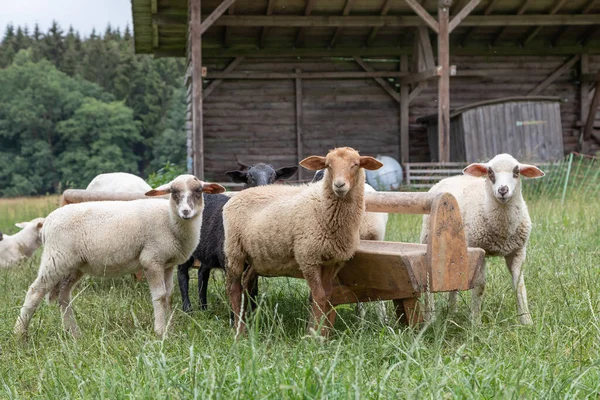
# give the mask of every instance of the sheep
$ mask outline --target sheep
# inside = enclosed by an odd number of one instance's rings
[[[13,235],[3,235],[0,232],[0,267],[6,268],[14,266],[24,259],[30,257],[41,244],[40,231],[44,223],[44,218],[36,218],[29,222],[16,223],[15,225],[23,230]]]
[[[161,199],[146,199],[131,201],[92,202],[68,205],[54,211],[47,217],[42,230],[44,249],[37,277],[29,288],[14,329],[16,335],[25,336],[32,316],[46,293],[60,284],[58,299],[65,329],[76,338],[81,334],[74,318],[71,303],[71,289],[86,274],[98,277],[116,277],[143,268],[150,289],[154,310],[154,328],[157,335],[162,336],[166,333],[166,318],[170,313],[170,301],[173,285],[172,275],[174,266],[189,258],[199,240],[203,206],[203,193],[222,193],[225,189],[218,184],[202,182],[192,175],[181,175],[172,181],[146,193],[147,196],[160,196],[170,194],[169,200]]]
[[[213,268],[224,269],[225,265],[223,249],[224,236],[222,210],[225,203],[230,199],[227,195],[207,195],[203,197],[205,202],[200,240],[192,256],[185,263],[178,266],[178,281],[182,299],[183,310],[187,312],[191,311],[191,303],[189,297],[189,270],[193,265],[195,260],[201,261],[201,265],[198,272],[198,284],[201,309],[205,310],[207,306],[207,288],[210,276],[210,272]],[[224,173],[235,182],[244,183],[245,188],[271,184],[281,179],[288,179],[296,173],[298,166],[285,167],[275,170],[272,165],[261,163],[250,166],[246,166],[240,163],[240,166],[247,170],[228,171]],[[254,297],[256,296],[257,286],[255,283],[254,288]]]
[[[545,175],[537,166],[520,163],[509,154],[501,154],[496,156],[487,163],[472,163],[463,170],[464,175],[443,179],[431,188],[430,192],[450,192],[457,200],[463,221],[468,246],[483,248],[486,252],[486,256],[503,256],[512,277],[512,283],[516,296],[520,324],[531,324],[532,320],[528,307],[526,290],[522,268],[526,253],[526,249],[532,226],[527,207],[522,195],[520,177],[537,178]],[[485,280],[477,283],[473,290],[472,313],[477,323],[480,319],[481,305],[485,287]],[[427,243],[429,232],[429,217],[424,215],[421,238],[421,243]],[[456,292],[452,292],[449,302],[450,310],[456,306]],[[426,301],[426,312],[433,312],[433,301]],[[428,300],[432,300],[430,295]]]
[[[303,277],[308,283],[313,301],[312,312],[315,328],[319,326],[323,316],[327,316],[320,333],[326,335],[331,324],[330,305],[328,301],[332,291],[333,280],[345,261],[352,257],[359,244],[359,232],[365,207],[364,198],[365,177],[363,168],[373,170],[383,165],[373,157],[361,156],[356,150],[346,147],[331,150],[326,157],[312,156],[301,161],[300,165],[309,170],[327,169],[322,183],[302,186],[274,185],[244,190],[228,201],[223,210],[225,236],[226,274],[227,291],[231,304],[238,335],[246,332],[241,301],[243,291],[255,275],[272,276]],[[251,265],[244,275],[246,263]]]
[[[373,240],[380,241],[384,240],[388,218],[388,213],[381,213],[365,212],[360,228],[360,240]],[[386,310],[384,302],[378,302],[376,310],[380,321],[384,323],[386,319]],[[325,170],[318,170],[314,176],[312,182],[317,182],[323,179]],[[357,303],[357,311],[363,319],[365,316],[365,309],[362,305],[362,303]],[[377,192],[374,188],[367,183],[364,185],[365,192]]]
[[[145,182],[142,178],[132,174],[120,172],[116,172],[114,173],[106,173],[97,175],[87,186],[86,190],[95,191],[120,192],[128,192],[145,193],[153,189],[152,187]]]

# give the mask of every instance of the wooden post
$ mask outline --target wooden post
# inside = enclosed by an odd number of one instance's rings
[[[580,151],[584,152],[584,153],[588,150],[584,140],[585,132],[585,124],[587,120],[587,113],[589,106],[589,92],[591,86],[589,82],[585,82],[582,78],[580,81],[580,119],[581,123],[580,142]],[[580,78],[589,73],[589,58],[588,54],[582,54],[580,62]]]
[[[438,159],[439,162],[450,162],[450,95],[449,91],[450,77],[449,52],[449,9],[453,0],[439,0],[438,9],[438,22],[439,26],[438,39],[438,64],[440,69],[440,73],[438,85],[438,148],[439,152]]]
[[[191,29],[190,46],[192,66],[192,131],[193,135],[192,139],[193,157],[193,174],[200,179],[204,179],[204,157],[203,134],[203,96],[202,92],[203,88],[202,67],[202,51],[201,28],[202,24],[201,17],[201,0],[190,0],[191,19],[190,20]]]
[[[584,132],[583,140],[589,140],[592,135],[595,119],[598,108],[600,105],[600,72],[598,72],[596,76],[595,89],[594,95],[588,112]]]
[[[409,84],[402,84],[400,87],[400,95],[401,101],[399,107],[400,139],[400,160],[403,164],[409,162]],[[408,56],[402,55],[400,58],[400,72],[408,72],[409,67],[408,62]]]
[[[295,80],[295,95],[296,117],[297,160],[298,164],[302,159],[303,155],[302,140],[302,118],[303,114],[302,101],[302,81],[300,77],[296,77]],[[298,173],[298,179],[302,180],[304,175],[303,168],[299,168]],[[298,68],[294,71],[298,74],[302,73],[301,70]]]

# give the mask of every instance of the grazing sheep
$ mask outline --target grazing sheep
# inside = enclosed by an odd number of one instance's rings
[[[145,193],[153,189],[141,178],[132,174],[120,172],[115,173],[106,173],[97,175],[87,186],[86,190],[93,191],[120,192],[124,192]]]
[[[44,218],[37,218],[29,222],[16,223],[15,225],[23,230],[13,235],[3,235],[0,232],[0,267],[6,268],[14,266],[24,259],[30,257],[41,244],[40,235],[40,230],[44,223]]]
[[[380,241],[384,240],[388,218],[388,213],[381,213],[365,212],[360,228],[360,240],[373,240]],[[384,302],[377,302],[377,312],[379,319],[382,323],[386,321],[386,310]],[[324,176],[324,170],[320,170],[315,173],[312,182],[314,183],[322,180]],[[362,303],[357,303],[357,311],[363,319],[365,316],[365,309],[362,305]],[[377,192],[373,187],[366,183],[364,184],[365,192]]]
[[[183,305],[183,309],[187,312],[191,311],[191,303],[189,297],[189,270],[193,265],[195,259],[201,262],[198,274],[198,281],[200,304],[201,309],[207,309],[207,288],[210,276],[210,271],[214,268],[224,269],[225,265],[223,249],[224,236],[222,210],[225,204],[229,199],[227,195],[204,195],[204,211],[200,241],[193,254],[185,263],[178,266],[178,279]],[[246,170],[229,171],[225,173],[235,182],[244,183],[246,188],[271,184],[281,179],[287,179],[294,175],[298,168],[297,166],[285,167],[275,170],[272,165],[261,163],[250,166],[239,165]],[[255,299],[258,285],[254,284],[254,297]]]
[[[79,330],[74,318],[71,303],[71,289],[86,274],[98,277],[117,277],[143,268],[151,292],[155,319],[155,333],[162,336],[166,331],[166,318],[170,312],[170,300],[173,284],[172,275],[174,266],[189,258],[199,240],[203,206],[203,193],[221,193],[225,189],[218,184],[202,182],[192,175],[181,175],[170,182],[146,193],[147,197],[170,194],[170,199],[148,199],[129,201],[92,202],[67,205],[52,212],[46,219],[42,232],[44,247],[38,276],[29,288],[14,329],[16,334],[25,336],[31,318],[46,293],[60,285],[58,298],[66,330],[75,336],[79,336]]]
[[[526,253],[526,248],[532,226],[527,207],[522,195],[520,177],[535,178],[544,176],[544,172],[535,166],[521,163],[508,154],[499,154],[487,163],[475,163],[468,166],[463,170],[464,175],[444,179],[432,187],[431,192],[449,192],[457,199],[464,225],[467,242],[469,247],[479,247],[485,250],[487,256],[503,256],[512,277],[512,284],[516,295],[519,320],[522,324],[531,324],[532,322],[527,303],[527,297],[522,268]],[[473,316],[479,321],[483,293],[485,288],[485,282],[481,282],[473,290]],[[421,239],[421,243],[427,243],[429,232],[429,217],[424,215]],[[456,300],[456,292],[452,292],[450,299],[450,308],[454,308]],[[428,312],[433,311],[433,304],[431,300]]]
[[[234,323],[240,333],[245,331],[242,304],[242,293],[253,277],[248,275],[302,277],[307,281],[313,299],[312,310],[315,326],[319,326],[323,316],[328,316],[320,333],[326,334],[331,322],[330,305],[328,301],[332,291],[333,280],[344,263],[354,255],[359,243],[359,232],[365,207],[364,198],[365,177],[363,168],[374,170],[383,165],[373,157],[361,156],[356,150],[346,147],[331,150],[326,157],[311,156],[303,160],[300,165],[310,170],[327,169],[322,184],[313,184],[302,186],[274,185],[244,190],[234,197],[223,207],[225,243],[227,289],[234,316]],[[246,262],[250,264],[250,269],[244,274]]]

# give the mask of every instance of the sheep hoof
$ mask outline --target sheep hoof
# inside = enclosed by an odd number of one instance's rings
[[[21,323],[17,323],[15,326],[13,331],[15,336],[20,339],[24,341],[27,337],[27,329]]]
[[[533,321],[530,314],[528,313],[520,315],[519,320],[522,325],[532,325],[533,323]]]

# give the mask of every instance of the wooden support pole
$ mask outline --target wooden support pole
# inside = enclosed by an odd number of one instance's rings
[[[295,80],[295,97],[296,119],[296,130],[297,152],[297,161],[298,165],[303,158],[302,131],[303,112],[302,101],[302,79],[298,76]],[[299,168],[298,173],[298,177],[301,181],[304,175],[303,168]],[[301,71],[298,67],[295,71],[300,76]]]
[[[595,122],[597,110],[600,105],[600,72],[598,72],[596,79],[594,96],[589,109],[587,116],[586,124],[585,126],[583,139],[588,140],[592,135],[594,122]]]
[[[438,62],[440,70],[440,75],[438,85],[438,148],[439,152],[438,159],[439,162],[450,162],[450,93],[449,89],[450,79],[449,46],[449,8],[452,2],[451,0],[439,0],[438,11],[438,21],[439,25],[438,40]]]
[[[223,81],[223,79],[217,79],[213,81],[204,89],[203,94],[203,99],[206,99]],[[222,72],[227,73],[231,72],[243,61],[244,57],[236,57]]]
[[[201,23],[200,34],[201,35],[215,23],[223,14],[228,8],[234,4],[235,0],[223,0],[223,2]]]
[[[455,17],[453,17],[449,24],[449,34],[464,20],[481,1],[482,0],[470,0],[468,4],[465,5]]]
[[[388,82],[379,77],[375,77],[374,79],[391,97],[399,103],[401,102],[400,96],[393,87],[390,86]],[[355,56],[354,59],[365,71],[370,72],[374,72],[374,69],[364,62],[362,58],[358,56]]]
[[[579,92],[580,100],[580,120],[582,125],[581,136],[583,139],[585,127],[582,121],[587,121],[587,112],[589,108],[589,94],[591,87],[590,82],[586,81],[581,78],[589,73],[589,54],[581,54],[580,71],[580,94]]]
[[[191,34],[190,45],[192,68],[192,122],[193,174],[200,179],[204,179],[204,157],[203,134],[203,101],[202,54],[202,36],[201,29],[202,25],[201,14],[201,0],[190,0],[190,9],[191,15],[190,24]]]
[[[404,0],[422,19],[434,32],[439,33],[439,25],[437,21],[426,11],[420,3],[415,0]]]
[[[560,66],[554,71],[545,79],[527,94],[530,96],[537,95],[554,82],[558,78],[574,66],[580,59],[580,55],[575,55],[570,59]]]
[[[409,121],[409,84],[401,84],[400,89],[400,98],[401,100],[399,108],[400,138],[400,159],[401,163],[409,163],[409,130],[410,126]],[[408,56],[400,56],[400,72],[408,72],[409,69]]]

